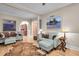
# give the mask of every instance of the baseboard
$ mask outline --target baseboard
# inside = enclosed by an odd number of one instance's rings
[[[67,46],[67,48],[74,50],[79,51],[79,47],[75,46]]]

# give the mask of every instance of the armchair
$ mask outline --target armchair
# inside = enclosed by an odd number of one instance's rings
[[[16,40],[23,40],[23,36],[21,34],[17,34],[16,36]]]
[[[38,38],[38,43],[40,48],[48,52],[52,50],[52,49],[57,47],[60,43],[59,39],[57,38],[52,38],[52,36],[55,35],[57,35],[57,33],[52,33],[51,36],[51,38],[41,38],[43,37]],[[52,35],[52,34],[53,34],[53,35]]]

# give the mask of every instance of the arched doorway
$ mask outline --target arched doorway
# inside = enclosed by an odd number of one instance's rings
[[[20,25],[20,31],[23,36],[27,36],[28,34],[28,24],[30,24],[26,21],[22,21]]]

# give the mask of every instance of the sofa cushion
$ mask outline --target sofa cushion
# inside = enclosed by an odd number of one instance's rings
[[[39,42],[39,44],[47,48],[52,46],[53,48],[53,40],[49,40],[51,39],[47,40],[43,40]]]
[[[46,38],[39,38],[37,39],[38,41],[47,40]]]
[[[58,37],[58,40],[56,37],[54,40],[54,48],[55,48],[61,43]]]
[[[6,38],[10,37],[9,32],[3,32],[3,34],[4,34]]]
[[[54,33],[49,33],[49,39],[52,39],[53,36],[58,34],[58,32],[52,32]]]
[[[0,38],[4,37],[3,36],[0,32]]]
[[[9,33],[10,37],[16,37],[16,33],[15,32],[11,32]]]
[[[49,34],[42,34],[42,38],[47,38],[48,39],[49,38]]]

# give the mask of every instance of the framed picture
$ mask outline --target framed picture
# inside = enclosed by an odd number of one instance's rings
[[[3,20],[3,31],[16,31],[16,21],[10,20]]]
[[[47,27],[49,29],[60,29],[61,27],[61,19],[63,19],[59,16],[51,16],[48,18]]]

